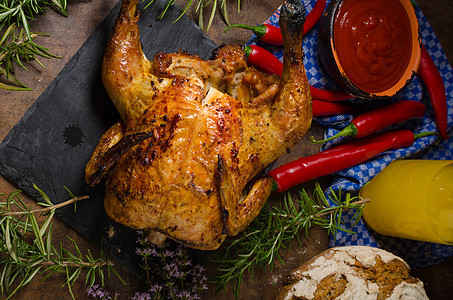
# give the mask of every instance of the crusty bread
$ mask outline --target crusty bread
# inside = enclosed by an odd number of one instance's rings
[[[348,246],[331,248],[321,253],[303,264],[287,277],[287,284],[278,294],[277,299],[386,299],[428,299],[421,281],[409,274],[409,265],[402,259],[384,250],[366,246]]]

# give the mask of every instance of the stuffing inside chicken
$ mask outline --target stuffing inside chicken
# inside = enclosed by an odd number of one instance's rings
[[[192,248],[207,250],[216,249],[228,235],[233,236],[239,233],[257,216],[270,194],[273,180],[262,173],[263,169],[283,154],[303,137],[310,127],[312,118],[311,97],[303,63],[302,34],[305,11],[300,0],[288,0],[281,6],[280,25],[285,43],[283,77],[265,74],[247,65],[243,48],[238,45],[222,46],[215,50],[211,60],[203,60],[199,57],[181,51],[177,53],[157,53],[151,62],[142,52],[137,24],[139,16],[137,9],[138,0],[124,0],[105,53],[102,69],[103,84],[122,118],[103,135],[86,167],[86,181],[93,186],[106,177],[105,209],[112,219],[129,227],[148,230],[150,241],[160,244],[167,236]]]

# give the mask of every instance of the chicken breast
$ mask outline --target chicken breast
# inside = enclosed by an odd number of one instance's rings
[[[285,43],[283,77],[264,74],[247,65],[243,48],[238,45],[223,46],[214,51],[212,59],[204,61],[197,56],[181,52],[169,54],[157,53],[151,62],[143,55],[139,38],[137,0],[124,0],[105,53],[102,69],[103,82],[122,119],[103,135],[86,167],[86,181],[93,186],[106,177],[105,208],[109,216],[117,222],[133,228],[150,230],[150,241],[161,243],[167,236],[192,248],[208,250],[217,249],[227,235],[234,236],[244,229],[258,214],[271,192],[273,180],[262,173],[263,169],[283,154],[303,137],[310,127],[312,118],[311,97],[303,63],[302,34],[305,11],[302,3],[297,0],[287,0],[281,8],[280,25]]]

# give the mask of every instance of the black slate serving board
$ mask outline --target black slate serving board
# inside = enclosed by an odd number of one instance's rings
[[[104,49],[120,7],[119,2],[115,7],[28,111],[0,144],[0,173],[7,179],[35,199],[40,196],[32,185],[35,184],[48,195],[55,204],[70,199],[66,187],[76,195],[89,195],[90,199],[79,202],[75,213],[72,206],[57,210],[56,214],[87,239],[103,244],[103,250],[118,260],[127,268],[135,273],[139,272],[140,257],[135,255],[137,235],[135,231],[115,223],[107,217],[103,206],[104,184],[92,188],[84,182],[84,169],[100,137],[120,117],[103,88],[100,72]],[[188,17],[184,16],[174,25],[173,21],[180,15],[181,10],[175,6],[171,6],[163,20],[155,21],[166,1],[160,0],[144,11],[142,0],[139,7],[141,12],[139,24],[143,49],[150,60],[156,52],[175,52],[181,49],[208,59],[216,46]]]

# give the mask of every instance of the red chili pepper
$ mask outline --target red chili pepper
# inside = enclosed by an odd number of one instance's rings
[[[271,74],[276,74],[281,77],[283,70],[283,63],[274,55],[270,52],[263,48],[255,45],[244,46],[244,51],[247,57],[247,61],[249,65],[253,66],[259,70],[266,73]]]
[[[276,74],[281,77],[283,70],[283,64],[277,57],[267,50],[263,48],[256,45],[250,45],[244,47],[244,51],[247,57],[248,64],[263,72],[270,74]],[[313,99],[332,102],[342,101],[353,98],[355,97],[345,92],[339,91],[327,90],[323,90],[310,86],[310,91]]]
[[[328,102],[315,99],[313,99],[312,102],[313,116],[315,117],[319,117],[332,116],[342,114],[349,114],[356,113],[358,110],[358,106],[345,103]]]
[[[305,35],[308,31],[312,29],[315,24],[319,21],[321,17],[324,12],[326,5],[326,0],[317,0],[313,8],[307,16],[304,24],[304,28],[303,35]]]
[[[443,80],[437,68],[429,54],[424,46],[422,45],[421,59],[419,68],[418,70],[418,74],[425,85],[428,91],[431,105],[434,111],[435,119],[439,132],[444,139],[448,139],[447,128],[448,110],[446,97],[446,93]]]
[[[283,45],[283,39],[281,33],[280,28],[276,26],[268,24],[265,24],[254,26],[243,24],[234,24],[227,27],[225,31],[231,28],[240,28],[252,30],[257,36],[260,41],[273,45]],[[313,28],[315,24],[319,21],[325,9],[326,5],[326,0],[317,0],[313,8],[310,12],[306,17],[304,25],[303,35],[304,35]]]
[[[331,90],[324,90],[316,88],[310,85],[310,90],[312,97],[312,98],[317,99],[328,102],[340,102],[345,100],[352,99],[355,97],[343,91]]]
[[[240,28],[252,30],[261,41],[273,45],[283,45],[283,40],[281,32],[279,27],[269,24],[264,24],[255,26],[243,24],[233,24],[226,27],[225,31],[231,28]]]
[[[415,139],[429,135],[436,134],[431,132],[416,134],[409,130],[402,130],[390,131],[372,135],[361,139],[357,139],[307,157],[303,157],[274,169],[267,174],[274,179],[274,184],[273,191],[282,192],[292,187],[317,178],[331,174],[364,162],[388,150],[394,150],[411,146]]]
[[[309,139],[314,143],[322,143],[333,140],[342,136],[352,136],[356,138],[360,138],[372,134],[389,126],[395,124],[414,118],[420,118],[424,116],[426,109],[424,104],[416,101],[408,100],[403,100],[388,105],[382,106],[378,108],[362,114],[353,119],[344,129],[332,137],[322,140],[317,141],[312,137]]]

